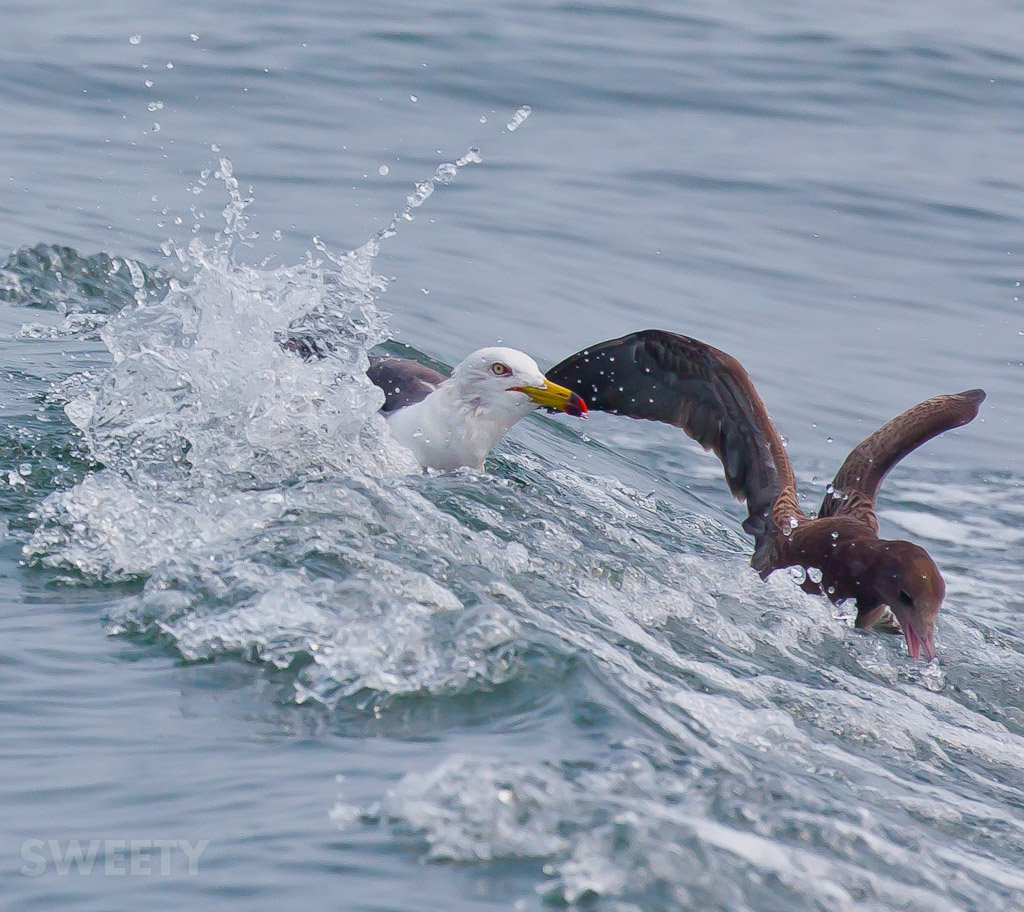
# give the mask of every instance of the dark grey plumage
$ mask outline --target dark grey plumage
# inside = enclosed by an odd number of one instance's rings
[[[381,409],[382,413],[389,414],[404,407],[421,401],[438,387],[447,377],[443,374],[415,360],[386,355],[371,356],[367,375],[371,381],[385,392],[385,402]],[[318,336],[308,332],[293,331],[280,340],[281,348],[297,354],[305,360],[323,360],[336,350],[329,336]]]
[[[384,391],[386,399],[381,411],[387,414],[423,400],[447,379],[443,374],[413,360],[389,357],[372,358],[367,374],[370,380]]]

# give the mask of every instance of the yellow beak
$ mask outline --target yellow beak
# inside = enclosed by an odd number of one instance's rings
[[[585,416],[588,410],[584,400],[572,391],[549,381],[545,378],[543,387],[514,387],[513,389],[523,392],[535,403],[539,406],[573,415],[578,417]]]

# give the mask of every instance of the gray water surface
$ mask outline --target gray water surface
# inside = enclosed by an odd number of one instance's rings
[[[527,909],[569,905],[606,910],[1024,910],[1024,701],[1022,433],[1024,230],[1024,15],[1016,4],[861,4],[315,3],[284,4],[6,3],[0,41],[0,277],[0,503],[7,532],[0,553],[2,710],[0,885],[7,909]],[[912,663],[899,638],[854,633],[851,611],[804,595],[784,572],[760,582],[717,462],[673,429],[608,417],[527,419],[490,457],[487,474],[421,475],[387,433],[362,370],[371,347],[393,337],[449,364],[495,341],[527,349],[544,367],[598,340],[651,325],[696,336],[736,355],[750,370],[789,446],[809,510],[851,446],[899,410],[933,394],[981,386],[990,394],[977,421],[917,451],[888,478],[879,504],[883,531],[927,546],[948,582],[935,664]],[[114,840],[208,842],[193,873],[178,852],[168,873],[122,873]],[[337,354],[304,364],[274,341],[296,324],[331,335]],[[92,870],[62,873],[49,848],[75,841],[105,845]],[[27,873],[26,840],[50,852],[39,876]]]

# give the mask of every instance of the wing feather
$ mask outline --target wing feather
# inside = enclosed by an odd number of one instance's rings
[[[446,380],[444,375],[414,360],[390,357],[372,358],[367,373],[368,378],[385,392],[385,403],[381,410],[386,414],[421,401]]]
[[[874,523],[875,498],[885,476],[900,460],[931,439],[948,430],[965,425],[975,418],[986,395],[983,390],[975,389],[955,394],[937,396],[921,402],[898,415],[867,437],[850,452],[833,481],[834,493],[826,494],[818,516],[857,515]]]
[[[743,526],[752,533],[766,532],[772,506],[782,489],[795,486],[792,468],[781,440],[749,376],[735,358],[698,340],[661,330],[645,330],[591,346],[567,358],[546,373],[550,380],[578,391],[592,409],[674,425],[720,457],[731,493],[746,500],[750,516]]]

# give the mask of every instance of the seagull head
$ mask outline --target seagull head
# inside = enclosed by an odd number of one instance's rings
[[[584,401],[572,391],[547,380],[532,357],[520,351],[504,347],[488,347],[473,352],[454,369],[451,380],[458,389],[461,396],[479,414],[489,414],[496,420],[508,419],[508,427],[539,407],[580,417],[587,415],[587,407]]]
[[[512,426],[539,407],[583,417],[588,410],[582,399],[570,390],[547,381],[532,358],[517,350],[501,347],[491,347],[475,351],[457,366],[450,377],[419,401],[397,409],[388,415],[388,424],[398,441],[413,451],[422,466],[447,471],[466,466],[482,470],[487,454]]]

